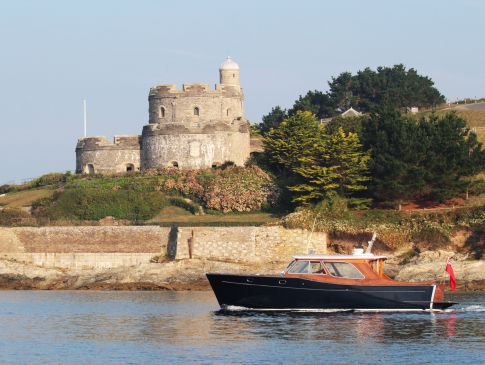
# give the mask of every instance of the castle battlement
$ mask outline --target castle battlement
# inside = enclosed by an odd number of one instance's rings
[[[78,141],[76,148],[76,150],[80,149],[85,151],[89,150],[110,149],[135,149],[135,150],[140,148],[140,140],[141,136],[135,135],[115,135],[112,142],[108,140],[107,136],[96,136],[81,138]]]

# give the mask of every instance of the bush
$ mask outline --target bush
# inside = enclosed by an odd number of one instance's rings
[[[262,205],[268,202],[272,203],[276,202],[278,195],[278,189],[269,176],[264,171],[257,167],[253,166],[244,168],[238,167],[230,167],[223,170],[219,170],[215,178],[203,191],[202,198],[207,208],[228,212],[232,211],[245,212],[255,210],[261,210]]]
[[[0,226],[15,226],[22,225],[23,221],[27,219],[31,218],[30,214],[24,211],[16,209],[7,209],[9,208],[0,210]]]
[[[0,186],[0,194],[5,194],[13,191],[14,190],[14,186],[6,184]]]
[[[53,220],[64,219],[97,220],[107,216],[112,216],[118,219],[126,219],[134,221],[145,220],[152,218],[168,203],[164,195],[156,192],[150,193],[130,192],[116,190],[106,191],[95,189],[69,189],[55,194],[51,203],[36,211],[36,215],[41,216],[45,216]]]
[[[190,212],[195,215],[199,213],[201,209],[201,207],[197,204],[187,199],[180,197],[170,197],[168,202],[172,205],[182,208]]]
[[[58,186],[67,182],[70,181],[72,176],[70,172],[69,171],[64,174],[62,173],[51,173],[43,175],[38,178],[34,180],[30,183],[31,187],[40,187],[53,185]]]

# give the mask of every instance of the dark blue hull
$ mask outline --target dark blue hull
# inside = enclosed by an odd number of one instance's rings
[[[255,309],[291,310],[300,309],[322,309],[415,310],[443,309],[452,306],[452,302],[431,303],[435,285],[388,285],[384,286],[333,284],[298,278],[288,278],[276,276],[257,276],[216,274],[208,273],[207,277],[221,307],[234,306]]]

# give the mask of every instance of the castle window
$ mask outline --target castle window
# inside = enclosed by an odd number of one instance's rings
[[[94,166],[93,164],[88,164],[87,167],[87,173],[90,175],[94,175],[95,171]]]
[[[129,172],[134,171],[135,169],[133,164],[127,164],[126,167],[126,171]]]
[[[235,73],[233,73],[233,78],[235,78]]]
[[[230,114],[230,108],[228,108],[226,112],[226,115],[229,116]]]
[[[160,109],[160,117],[163,118],[165,117],[165,108],[162,106]]]
[[[178,168],[179,167],[178,162],[174,161],[173,160],[172,165],[173,167]]]
[[[199,116],[199,114],[200,112],[198,107],[195,107],[194,110],[194,114],[195,116]]]

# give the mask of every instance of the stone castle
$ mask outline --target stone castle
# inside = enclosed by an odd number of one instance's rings
[[[238,65],[229,56],[219,69],[220,81],[212,91],[207,84],[194,83],[184,84],[181,91],[172,84],[163,84],[151,88],[148,96],[149,108],[149,117],[148,124],[144,126],[141,136],[115,136],[112,144],[106,137],[87,137],[79,139],[76,148],[76,172],[92,174],[96,173],[107,174],[142,170],[152,168],[174,167],[188,169],[195,169],[216,167],[228,161],[240,166],[244,165],[250,154],[250,123],[244,118],[243,93],[240,83],[240,70]]]

